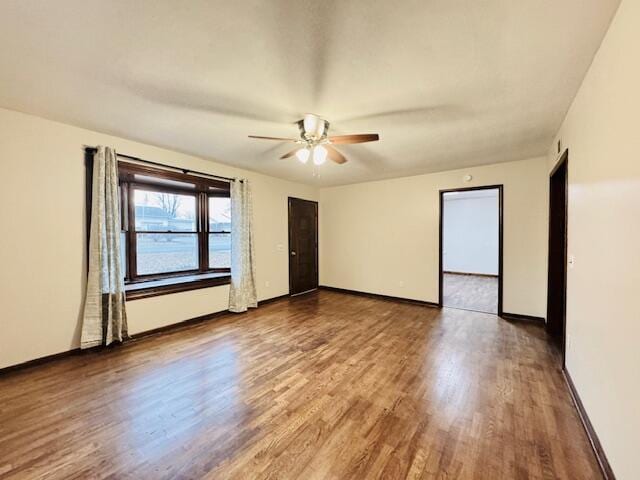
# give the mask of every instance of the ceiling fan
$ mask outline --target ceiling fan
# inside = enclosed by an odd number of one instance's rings
[[[295,139],[249,135],[249,138],[262,139],[295,143],[301,146],[281,156],[280,159],[286,159],[295,155],[300,162],[305,163],[312,157],[314,164],[319,165],[323,164],[327,158],[339,164],[343,164],[348,160],[332,145],[362,143],[375,141],[379,140],[379,134],[360,134],[328,136],[329,122],[314,114],[306,114],[303,119],[297,122],[300,132],[300,139]]]

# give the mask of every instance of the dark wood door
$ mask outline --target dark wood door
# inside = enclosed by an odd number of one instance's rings
[[[295,198],[289,198],[289,260],[290,294],[297,294],[316,289],[318,285],[318,203]]]
[[[566,313],[567,263],[567,195],[568,165],[568,154],[566,151],[550,176],[549,219],[548,272],[547,315],[547,332],[562,353],[564,364]]]

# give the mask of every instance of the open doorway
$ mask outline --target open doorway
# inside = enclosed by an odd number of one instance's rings
[[[502,315],[502,215],[503,193],[502,184],[492,186],[447,190],[440,191],[440,297],[439,302],[441,306]]]

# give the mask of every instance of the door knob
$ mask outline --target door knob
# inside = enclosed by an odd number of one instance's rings
[[[295,251],[291,251],[291,256],[296,256],[296,252]]]

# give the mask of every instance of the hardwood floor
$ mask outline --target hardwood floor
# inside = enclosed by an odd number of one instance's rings
[[[453,309],[437,309],[325,291],[275,302],[243,315],[231,315],[101,352],[75,356],[0,376],[0,479],[294,479],[551,479],[582,479],[602,478],[543,329],[534,325],[510,323],[495,316]]]
[[[448,273],[443,273],[443,306],[463,309],[480,312],[497,314],[498,310],[498,278],[479,275]]]

